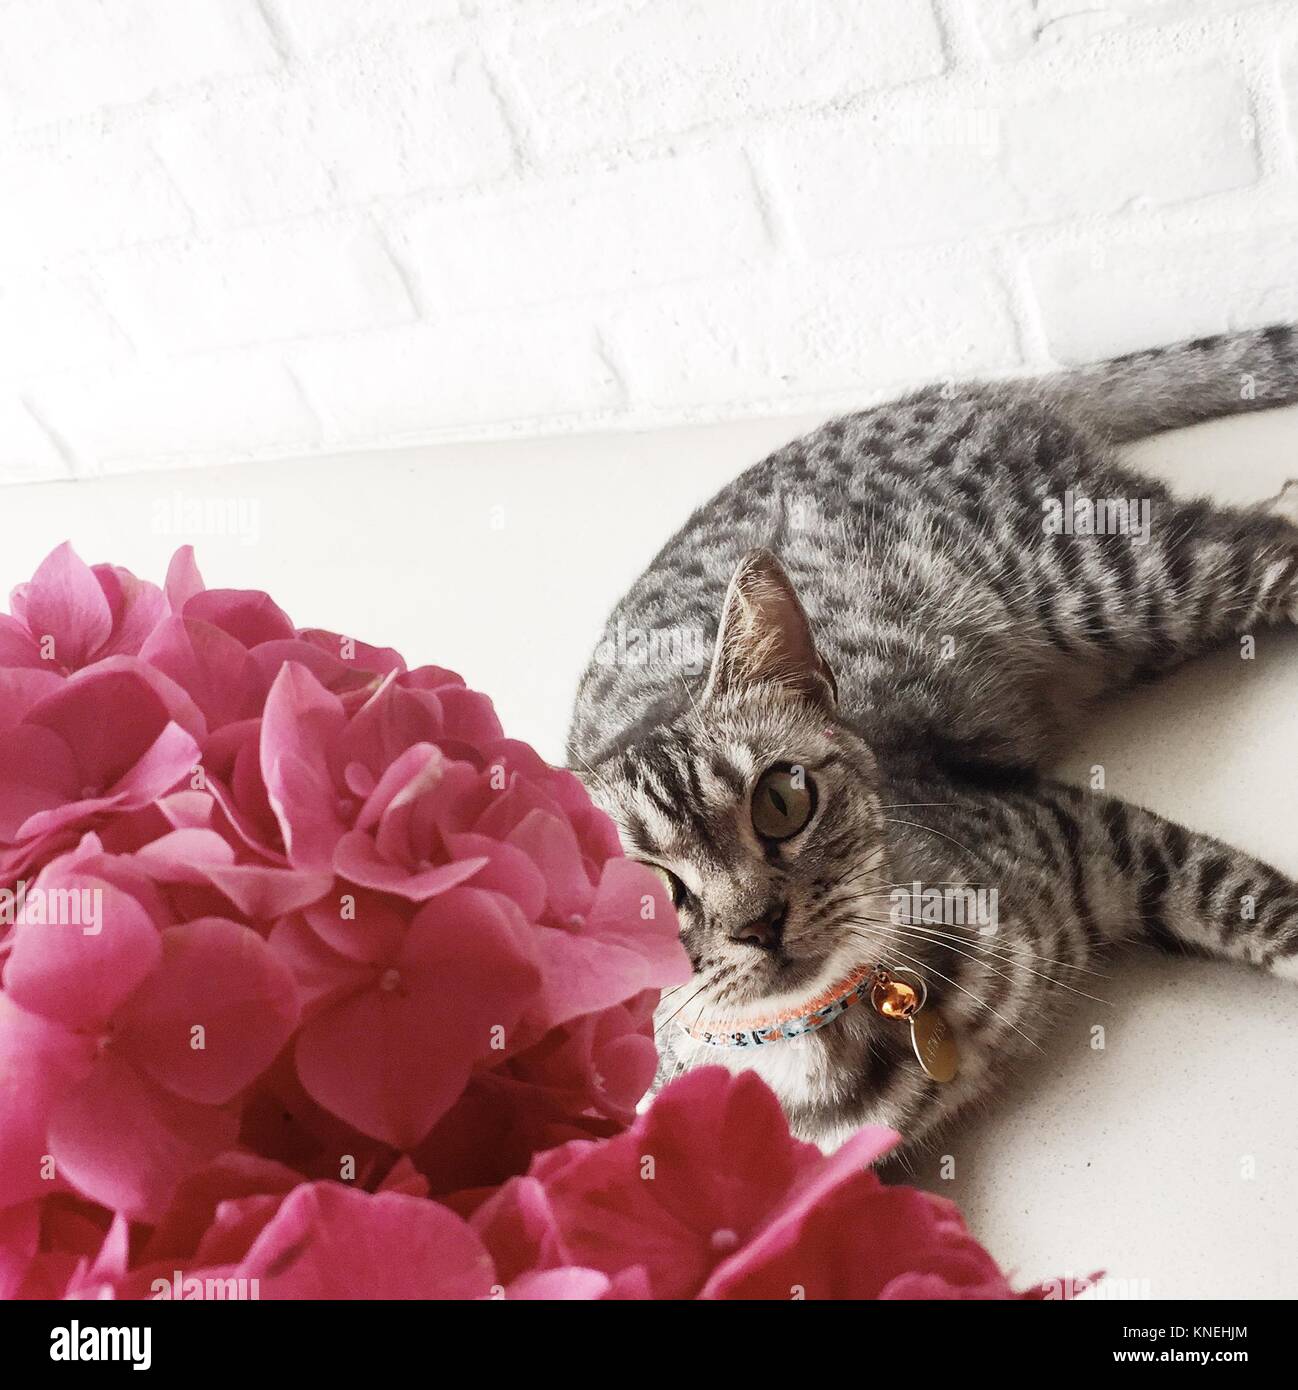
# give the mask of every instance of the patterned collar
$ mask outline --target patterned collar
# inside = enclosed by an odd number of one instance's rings
[[[748,1048],[791,1039],[816,1031],[837,1019],[851,1006],[869,995],[881,972],[878,966],[862,965],[809,1000],[793,1006],[771,1017],[742,1019],[728,1023],[724,1030],[704,1022],[689,1024],[682,1021],[680,1026],[691,1038],[708,1045],[718,1047]]]

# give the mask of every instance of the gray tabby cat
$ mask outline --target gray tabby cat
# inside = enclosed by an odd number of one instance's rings
[[[1298,884],[1244,853],[1125,802],[1060,785],[1039,771],[1094,702],[1259,626],[1298,620],[1298,488],[1251,509],[1180,500],[1118,460],[1115,444],[1222,415],[1298,401],[1298,334],[1284,326],[1143,352],[1045,380],[933,389],[829,423],[755,465],[696,511],[617,606],[578,691],[568,757],[617,824],[628,853],[659,870],[672,891],[695,976],[660,1007],[661,1081],[700,1063],[757,1068],[778,1093],[797,1133],[830,1146],[866,1122],[894,1125],[912,1145],[987,1091],[1048,1028],[1053,1004],[1086,983],[1085,967],[1109,944],[1135,938],[1179,952],[1204,952],[1298,978]],[[862,1003],[813,1034],[756,1048],[711,1046],[682,1029],[799,1008],[862,964],[914,971],[959,1041],[959,1075],[941,1086],[919,1067],[906,1029]],[[996,929],[898,909],[894,889],[916,885],[996,890]],[[678,642],[651,639],[695,633],[715,645],[710,670],[686,670]],[[640,633],[639,660],[607,661],[613,634]],[[1086,498],[1097,528],[1122,528],[1085,535]]]

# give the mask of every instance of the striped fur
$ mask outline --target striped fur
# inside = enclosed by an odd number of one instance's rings
[[[618,823],[629,853],[673,872],[681,884],[682,938],[696,967],[695,981],[662,1005],[663,1023],[681,1008],[709,1015],[805,996],[847,964],[874,958],[919,968],[962,1039],[962,1073],[948,1088],[927,1081],[909,1056],[904,1032],[859,1008],[802,1043],[731,1056],[664,1028],[664,1073],[703,1062],[759,1067],[775,1087],[800,1133],[831,1143],[865,1121],[893,1124],[916,1142],[988,1088],[1014,1055],[1040,1045],[1056,1001],[1084,985],[1095,952],[1127,938],[1230,958],[1298,978],[1298,887],[1263,864],[1142,810],[1044,781],[1039,770],[1092,703],[1240,634],[1298,617],[1298,533],[1291,505],[1237,509],[1179,499],[1119,461],[1113,444],[1215,415],[1298,400],[1298,337],[1287,327],[1145,352],[1043,381],[929,391],[829,423],[750,469],[695,513],[613,611],[606,636],[632,629],[651,638],[640,660],[609,660],[606,640],[581,681],[570,737],[570,760]],[[754,553],[764,553],[791,598],[746,665],[716,636]],[[805,766],[819,793],[811,822],[787,843],[767,844],[754,833],[749,802],[758,777],[775,764]],[[994,887],[1000,907],[994,935],[956,923],[900,923],[890,904],[893,884]],[[1077,496],[1128,504],[1148,534],[1060,535],[1047,522]],[[754,951],[729,933],[776,902],[786,907],[780,952]],[[681,663],[680,651],[717,646],[712,672]],[[729,627],[747,642],[761,625],[750,605]],[[810,633],[778,649],[804,615]],[[751,590],[765,602],[781,585]]]

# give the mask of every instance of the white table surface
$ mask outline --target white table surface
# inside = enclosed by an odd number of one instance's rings
[[[47,550],[68,537],[87,561],[113,560],[159,581],[174,545],[192,540],[209,585],[266,588],[299,624],[325,626],[401,649],[409,661],[446,664],[494,696],[507,731],[559,761],[573,686],[608,607],[690,509],[748,464],[815,421],[789,418],[647,433],[454,446],[382,455],[127,476],[0,489],[5,529],[0,589],[26,578]],[[1298,991],[1226,965],[1131,956],[1096,985],[1107,1007],[1082,1001],[1045,1055],[1010,1079],[999,1097],[943,1146],[955,1158],[955,1180],[922,1179],[961,1202],[971,1227],[1004,1264],[1026,1279],[1107,1268],[1112,1297],[1298,1296]],[[1075,778],[1102,762],[1109,790],[1230,840],[1298,876],[1298,635],[1266,635],[1250,664],[1225,651],[1108,708],[1081,734],[1064,770]],[[1146,442],[1133,453],[1179,489],[1247,501],[1273,494],[1298,470],[1298,408],[1211,425]],[[255,535],[178,535],[168,529],[185,507],[208,500],[241,503]],[[1106,1050],[1091,1049],[1093,1024],[1106,1027]]]

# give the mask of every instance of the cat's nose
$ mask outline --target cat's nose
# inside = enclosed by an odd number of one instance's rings
[[[775,950],[780,946],[787,912],[787,903],[776,902],[761,916],[732,929],[730,935],[734,941],[767,950]]]

